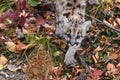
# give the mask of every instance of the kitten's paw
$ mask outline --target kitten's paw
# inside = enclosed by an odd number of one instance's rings
[[[73,57],[75,56],[68,56],[70,57],[65,57],[64,63],[67,65],[74,65],[76,62],[75,58]]]

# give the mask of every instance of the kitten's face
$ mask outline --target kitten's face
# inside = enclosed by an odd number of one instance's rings
[[[66,34],[66,38],[68,45],[74,46],[75,45],[76,46],[80,43],[83,38],[82,39],[82,34],[81,29],[73,27],[68,29]]]
[[[89,21],[87,21],[82,24],[84,25],[76,24],[80,26],[78,27],[79,26],[75,27],[71,27],[67,30],[65,38],[67,41],[69,46],[79,46],[80,45],[82,40],[83,40],[86,35],[86,33],[89,28],[91,24],[91,22]]]

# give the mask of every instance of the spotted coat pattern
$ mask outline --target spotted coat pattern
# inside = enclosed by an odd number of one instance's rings
[[[76,60],[75,60],[74,56],[81,43],[84,38],[85,35],[86,37],[86,32],[89,28],[91,24],[91,21],[85,21],[85,17],[86,5],[86,0],[56,0],[55,5],[56,3],[56,22],[57,20],[56,27],[56,32],[55,32],[57,36],[65,38],[65,39],[67,42],[69,48],[68,49],[65,56],[64,62],[66,65],[70,65],[75,64]]]

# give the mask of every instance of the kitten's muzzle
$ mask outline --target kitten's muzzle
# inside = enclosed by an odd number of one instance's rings
[[[76,42],[73,42],[67,41],[67,44],[70,45],[74,46],[75,44],[76,46],[80,43]]]

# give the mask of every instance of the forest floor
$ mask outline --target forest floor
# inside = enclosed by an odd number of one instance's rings
[[[101,0],[98,5],[93,5],[94,2],[90,2],[87,6],[86,15],[86,20],[91,20],[92,24],[85,39],[83,40],[82,44],[78,50],[77,51],[77,58],[78,62],[75,65],[71,66],[66,66],[63,62],[65,53],[67,50],[66,40],[57,38],[55,34],[54,35],[55,29],[55,22],[56,24],[55,15],[54,11],[55,13],[54,5],[51,3],[47,3],[37,2],[34,0],[0,0],[0,80],[120,80],[120,0],[108,0],[104,1]],[[95,0],[90,0],[93,1]]]

